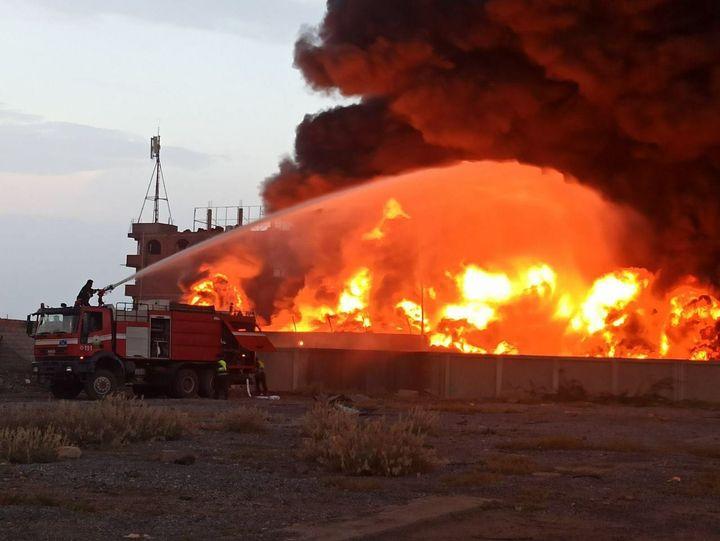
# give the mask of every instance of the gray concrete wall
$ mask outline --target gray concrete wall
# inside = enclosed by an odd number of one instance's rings
[[[267,369],[269,386],[276,391],[295,391],[311,388],[334,390],[353,390],[370,393],[386,393],[404,389],[411,389],[446,398],[515,398],[563,393],[569,396],[622,396],[633,397],[654,395],[674,400],[690,400],[720,402],[720,362],[702,362],[663,360],[651,360],[469,355],[432,352],[411,352],[299,348],[281,350],[268,356]]]

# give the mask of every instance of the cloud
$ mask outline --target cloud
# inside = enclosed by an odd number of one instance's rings
[[[232,0],[202,0],[178,2],[174,0],[156,0],[149,2],[138,0],[106,0],[99,2],[92,0],[66,0],[62,2],[55,0],[35,0],[36,5],[75,17],[84,16],[120,15],[156,23],[232,33],[271,41],[294,39],[299,32],[298,21],[313,23],[318,20],[323,11],[324,0],[262,0],[255,2]]]
[[[149,158],[149,144],[146,138],[134,134],[75,123],[50,121],[33,115],[0,108],[0,172],[28,174],[63,175],[82,172],[115,169],[137,164]],[[177,166],[191,169],[205,167],[215,160],[215,156],[179,147],[168,146],[163,148],[163,153]]]

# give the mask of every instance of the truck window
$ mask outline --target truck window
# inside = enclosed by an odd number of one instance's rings
[[[77,316],[73,315],[55,314],[42,314],[39,318],[36,334],[72,333],[74,329]]]

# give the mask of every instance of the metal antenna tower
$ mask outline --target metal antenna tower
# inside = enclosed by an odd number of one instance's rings
[[[159,128],[158,135],[151,137],[150,144],[150,158],[155,160],[155,165],[146,191],[146,195],[138,217],[140,223],[146,202],[150,200],[153,201],[153,223],[159,223],[160,205],[160,201],[166,201],[168,210],[168,223],[172,225],[172,216],[166,189],[160,158],[160,148],[161,150]],[[154,195],[150,195],[150,190],[154,183]],[[164,197],[160,197],[160,186],[162,182],[162,190]]]

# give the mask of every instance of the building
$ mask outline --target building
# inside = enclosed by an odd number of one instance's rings
[[[219,207],[197,207],[194,211],[193,228],[180,231],[176,225],[157,222],[138,222],[132,224],[128,237],[134,239],[137,244],[136,253],[127,255],[125,265],[137,272],[163,259],[224,232],[249,223],[261,218],[264,212],[262,206]],[[134,284],[125,284],[125,295],[132,298],[134,302],[146,302],[152,300],[162,300],[179,301],[182,293],[177,284],[169,283],[161,276],[148,276],[148,277],[136,279]],[[200,222],[197,215],[203,216],[205,220]]]
[[[133,222],[128,237],[134,239],[137,244],[136,253],[127,255],[125,265],[138,272],[163,259],[224,232],[262,218],[265,211],[261,205],[226,207],[198,207],[194,209],[192,229],[179,230],[173,223],[160,158],[160,133],[150,139],[150,158],[156,161],[143,205],[137,222]],[[154,300],[179,301],[182,293],[177,283],[170,283],[161,276],[149,276],[142,278],[136,278],[135,283],[125,285],[125,295],[132,298],[134,302],[146,302]],[[153,202],[153,216],[151,222],[141,222],[145,205],[149,201]],[[165,201],[167,208],[167,224],[160,221],[160,201]]]

